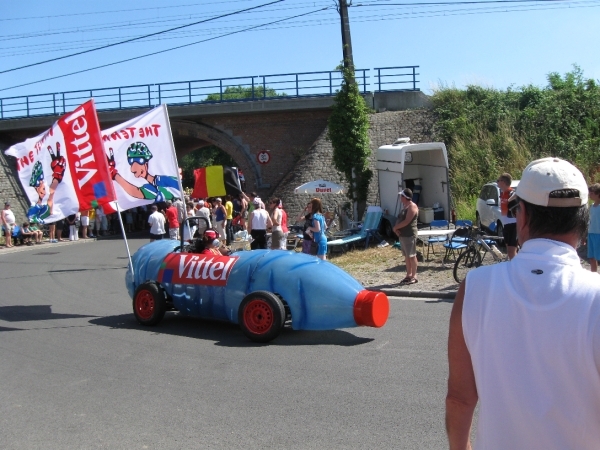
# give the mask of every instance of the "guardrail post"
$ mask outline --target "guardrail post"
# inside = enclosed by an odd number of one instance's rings
[[[62,94],[62,112],[66,111],[65,110],[65,97],[64,92],[60,94]]]
[[[251,88],[252,100],[256,99],[255,98],[255,87],[254,78],[255,78],[254,75],[251,79]]]
[[[299,94],[298,77],[298,74],[295,75],[296,89],[296,95],[298,98]]]
[[[54,93],[52,94],[53,100],[53,109],[54,115],[58,114],[56,112],[56,94]]]
[[[159,105],[162,104],[162,97],[161,88],[161,84],[159,84],[158,87],[158,95]]]
[[[118,88],[119,105],[119,109],[122,109],[122,102],[121,87]]]
[[[333,72],[329,71],[329,83],[330,95],[333,95],[332,86],[332,81],[333,83],[332,77],[332,73]]]
[[[0,118],[3,118],[3,107],[2,100],[0,97]]]
[[[366,72],[369,70],[367,69],[365,70],[363,70],[363,93],[366,93]]]
[[[222,90],[223,86],[222,79],[219,80],[220,86],[220,102],[224,101],[223,100],[223,88]]]
[[[188,96],[189,102],[191,105],[192,101],[192,96],[191,85],[191,81],[188,81]]]
[[[266,97],[266,77],[264,76],[262,76],[263,82],[263,99],[267,98]]]
[[[413,74],[413,90],[416,90],[416,66],[413,66],[412,70]]]
[[[25,117],[29,117],[29,98],[27,95],[26,100],[26,106],[27,116]]]
[[[148,107],[150,107],[152,106],[151,101],[151,85],[147,85],[148,101]]]
[[[381,91],[381,69],[377,69],[378,87],[378,91]]]

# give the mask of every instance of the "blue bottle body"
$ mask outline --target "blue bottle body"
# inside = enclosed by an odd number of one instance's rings
[[[364,290],[363,286],[337,266],[312,256],[294,252],[262,250],[238,252],[231,256],[236,259],[232,264],[224,286],[207,285],[200,280],[190,283],[174,282],[165,275],[165,267],[176,267],[180,274],[192,273],[190,258],[195,257],[200,265],[206,255],[194,255],[187,253],[172,253],[178,242],[163,240],[148,244],[139,249],[133,257],[134,275],[129,271],[126,276],[126,283],[130,296],[134,295],[135,288],[145,281],[157,281],[172,299],[175,308],[186,315],[222,320],[238,323],[238,311],[240,303],[246,295],[256,291],[268,291],[280,296],[290,308],[293,329],[324,330],[357,326],[354,316],[355,300],[359,292]]]

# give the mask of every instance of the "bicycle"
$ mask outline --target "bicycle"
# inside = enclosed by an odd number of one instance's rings
[[[489,242],[493,240],[498,241],[503,238],[496,236],[488,236],[478,229],[470,227],[469,234],[466,241],[467,246],[459,255],[454,265],[453,272],[454,278],[458,284],[463,281],[469,271],[483,265],[489,265],[501,262],[506,260],[505,256],[494,243]]]

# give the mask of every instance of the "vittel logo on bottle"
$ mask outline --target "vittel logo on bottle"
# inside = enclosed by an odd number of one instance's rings
[[[209,255],[177,254],[169,254],[164,260],[158,275],[158,281],[165,283],[188,284],[198,284],[214,286],[225,286],[227,282],[231,270],[237,261],[238,257],[217,256]]]

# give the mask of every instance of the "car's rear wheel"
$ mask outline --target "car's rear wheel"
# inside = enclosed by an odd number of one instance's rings
[[[476,213],[476,227],[480,230],[482,230],[482,227],[481,218],[479,214],[480,213]]]
[[[136,318],[141,325],[157,325],[162,319],[166,311],[166,299],[164,294],[156,283],[151,282],[147,282],[142,284],[136,289],[133,300],[133,311]]]
[[[389,238],[395,238],[397,237],[394,232],[391,224],[390,221],[386,220],[383,221],[384,234]]]
[[[267,342],[273,339],[279,335],[284,325],[286,315],[284,306],[282,300],[271,292],[263,291],[256,291],[246,296],[241,302],[238,313],[238,321],[243,332],[248,338],[256,342]]]

